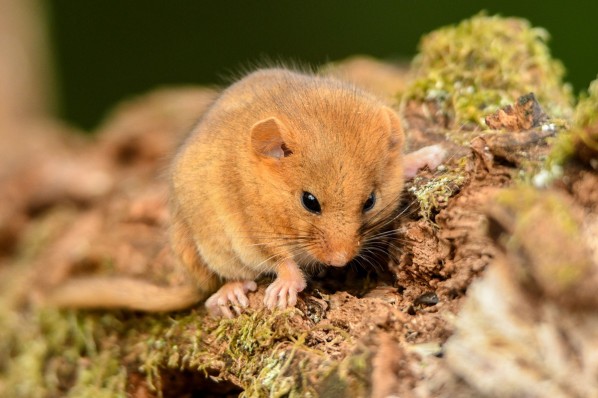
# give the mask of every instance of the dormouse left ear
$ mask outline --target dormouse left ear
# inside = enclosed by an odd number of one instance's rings
[[[269,158],[278,159],[288,156],[292,153],[288,148],[283,137],[287,135],[287,128],[280,120],[275,117],[270,117],[270,118],[262,120],[254,124],[251,128],[251,144],[255,153],[261,156]]]
[[[393,151],[402,152],[404,143],[404,135],[401,122],[399,117],[395,111],[389,107],[385,106],[383,108],[383,112],[388,119],[389,124],[391,129],[390,144],[390,150]]]

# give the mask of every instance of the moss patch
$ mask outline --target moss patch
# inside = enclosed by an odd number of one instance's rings
[[[550,154],[547,160],[545,169],[550,170],[561,170],[564,165],[570,160],[575,159],[595,170],[598,169],[598,78],[590,84],[587,94],[582,95],[576,107],[573,119],[572,127],[567,131],[559,135],[555,140]],[[559,173],[556,177],[560,177]]]
[[[8,325],[4,320],[2,327],[9,326],[11,331],[8,337],[11,344],[11,352],[1,358],[0,367],[4,369],[0,381],[0,395],[14,397],[61,396],[83,397],[125,397],[126,371],[120,360],[120,347],[117,343],[117,333],[120,323],[110,314],[91,316],[71,312],[61,313],[55,310],[48,309],[28,313],[22,313],[19,320]]]
[[[419,46],[420,53],[413,61],[415,79],[404,95],[403,102],[412,100],[433,103],[452,120],[451,127],[468,125],[485,127],[484,116],[514,102],[519,97],[530,92],[534,93],[549,115],[556,117],[569,117],[572,100],[571,87],[562,83],[564,68],[560,62],[552,59],[546,43],[550,35],[543,29],[531,27],[528,21],[517,18],[504,18],[483,13],[455,25],[439,29],[423,37]]]
[[[427,178],[419,176],[415,177],[411,185],[407,189],[415,198],[419,205],[419,215],[426,220],[431,220],[433,213],[443,206],[445,206],[450,198],[460,190],[467,180],[467,175],[464,170],[467,159],[463,158],[457,162],[457,166],[431,178]]]
[[[3,319],[2,327],[11,327],[3,336],[11,347],[11,352],[0,359],[0,395],[13,397],[58,396],[123,397],[141,383],[150,396],[163,396],[163,393],[175,391],[171,385],[186,383],[186,391],[193,391],[193,382],[201,390],[202,381],[193,375],[203,375],[204,381],[232,383],[242,389],[242,397],[268,396],[273,397],[289,397],[320,396],[316,390],[317,382],[332,375],[350,380],[351,384],[362,383],[365,376],[357,377],[355,372],[363,372],[363,355],[354,355],[340,362],[331,360],[324,352],[307,345],[306,338],[314,331],[319,330],[317,326],[307,328],[298,309],[271,312],[262,310],[244,314],[234,319],[216,320],[202,316],[195,311],[166,315],[135,315],[111,312],[60,311],[45,309],[27,312],[16,322],[9,324]],[[164,380],[165,374],[180,381]],[[363,385],[359,394],[350,396],[363,396]],[[4,315],[17,313],[5,311],[0,314]],[[134,374],[142,374],[141,378],[135,379]],[[30,375],[24,382],[23,374]],[[344,340],[351,338],[344,333]]]

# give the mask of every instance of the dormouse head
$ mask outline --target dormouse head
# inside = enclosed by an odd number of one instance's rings
[[[395,214],[403,184],[402,153],[404,137],[399,118],[393,110],[376,102],[353,98],[350,104],[314,106],[299,113],[280,112],[257,122],[251,127],[250,144],[254,157],[260,189],[259,195],[264,211],[271,212],[271,225],[283,239],[272,243],[282,255],[290,256],[304,265],[319,264],[341,267],[368,251],[368,246],[381,237],[380,231],[391,224],[390,220]]]

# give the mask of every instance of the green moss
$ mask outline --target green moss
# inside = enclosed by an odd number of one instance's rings
[[[548,157],[547,162],[547,168],[551,168],[555,165],[562,166],[574,154],[575,150],[575,142],[574,138],[575,134],[570,131],[566,131],[558,135],[558,137],[553,141],[551,151]]]
[[[293,325],[292,319],[297,313],[297,309],[288,309],[284,311],[271,312],[264,310],[257,311],[251,314],[245,314],[231,320],[222,320],[214,332],[217,341],[223,341],[227,348],[226,357],[230,358],[232,366],[227,370],[238,378],[245,388],[244,397],[261,396],[279,397],[284,396],[298,396],[297,385],[295,381],[296,373],[287,374],[290,365],[294,359],[296,350],[304,344],[300,328]]]
[[[598,78],[590,83],[587,94],[582,95],[575,110],[574,119],[574,126],[578,128],[585,128],[593,125],[598,122]]]
[[[263,310],[243,314],[233,319],[214,319],[201,316],[195,312],[173,316],[144,316],[143,326],[138,323],[137,328],[129,333],[128,340],[133,348],[131,352],[133,356],[138,356],[142,363],[140,370],[147,375],[148,384],[157,391],[161,391],[162,385],[160,378],[161,371],[166,368],[177,370],[190,370],[202,373],[215,381],[224,380],[233,381],[244,389],[244,396],[297,396],[300,383],[295,382],[298,376],[295,364],[297,350],[309,350],[304,344],[304,330],[293,323],[297,313],[296,309],[272,312]],[[293,372],[289,372],[292,363]]]
[[[574,128],[571,133],[578,149],[584,147],[591,152],[595,162],[598,154],[598,78],[590,84],[587,95],[582,96],[576,108],[574,118]],[[593,164],[594,169],[598,168],[598,164]]]
[[[80,397],[84,396],[103,397],[125,397],[126,371],[120,362],[120,350],[117,340],[114,318],[108,315],[77,314],[73,312],[60,312],[50,309],[19,314],[20,320],[12,325],[10,340],[12,345],[10,354],[0,359],[2,371],[0,375],[0,395],[15,397],[65,396]]]
[[[260,362],[261,370],[257,373],[257,377],[249,383],[240,397],[257,397],[261,396],[276,397],[296,397],[300,396],[297,390],[297,384],[294,376],[286,374],[292,361],[294,352],[279,351]]]
[[[61,396],[125,397],[132,371],[146,377],[147,386],[159,395],[165,386],[161,377],[164,370],[197,372],[214,381],[233,382],[245,390],[242,396],[302,397],[307,396],[318,397],[312,380],[334,364],[322,352],[306,345],[306,336],[311,332],[299,323],[301,316],[297,308],[273,312],[262,310],[243,314],[233,319],[215,319],[203,316],[194,311],[173,314],[137,315],[128,313],[59,311],[48,309],[16,312],[14,308],[0,307],[0,317],[6,352],[0,358],[0,396],[20,397]]]
[[[447,203],[448,199],[454,195],[463,185],[468,180],[464,169],[467,159],[463,158],[458,162],[459,166],[442,174],[429,179],[421,177],[416,177],[413,181],[413,185],[407,189],[415,196],[419,206],[419,212],[420,216],[427,220],[430,220],[433,212],[443,205]]]
[[[565,134],[561,134],[555,143],[551,155],[551,162],[562,165],[566,160],[572,156],[575,150],[575,144],[577,140],[583,140],[586,135],[582,132],[585,130],[594,126],[598,123],[598,78],[590,83],[587,94],[582,94],[576,107],[573,119],[573,124],[569,132]]]
[[[552,148],[545,165],[545,170],[561,169],[567,161],[576,156],[581,147],[585,147],[595,154],[598,153],[598,78],[590,84],[587,94],[582,94],[578,103],[575,109],[572,127],[567,131],[559,134],[553,143]]]
[[[485,127],[484,116],[514,102],[521,95],[533,92],[549,115],[556,117],[569,117],[572,102],[571,87],[562,83],[564,69],[561,63],[551,58],[547,44],[549,36],[545,29],[531,27],[528,21],[516,18],[504,18],[497,16],[487,16],[483,12],[454,26],[444,27],[424,36],[420,41],[419,54],[413,61],[415,78],[403,97],[403,102],[414,100],[422,102],[432,102],[452,120],[452,127],[462,127],[468,124]]]

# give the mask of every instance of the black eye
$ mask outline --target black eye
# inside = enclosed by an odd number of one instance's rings
[[[320,214],[321,212],[321,207],[317,199],[314,195],[309,192],[304,191],[302,195],[302,203],[305,208],[306,209],[311,212],[316,214]]]
[[[375,194],[372,192],[367,199],[363,206],[363,211],[366,212],[370,210],[374,207],[376,200]]]

